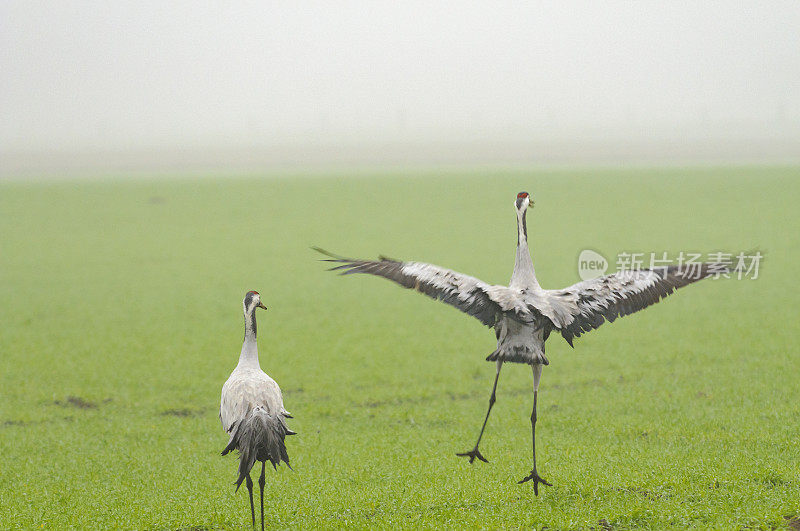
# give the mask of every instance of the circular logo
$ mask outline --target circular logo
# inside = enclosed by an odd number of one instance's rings
[[[595,251],[588,249],[584,249],[580,254],[578,258],[578,271],[579,277],[583,280],[589,280],[603,275],[608,268],[608,261],[601,255]]]

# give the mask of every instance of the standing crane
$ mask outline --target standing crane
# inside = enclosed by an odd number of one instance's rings
[[[229,442],[222,452],[223,456],[235,449],[239,452],[238,478],[235,483],[237,491],[245,479],[249,494],[252,524],[255,528],[255,514],[253,496],[253,483],[249,473],[257,460],[263,464],[259,481],[261,509],[261,528],[264,529],[264,504],[265,464],[268,459],[275,469],[281,460],[291,468],[284,440],[286,435],[296,434],[288,428],[285,418],[293,418],[284,408],[281,391],[277,383],[262,370],[259,363],[257,345],[257,326],[255,312],[256,308],[266,309],[257,291],[248,291],[243,301],[245,324],[245,334],[238,364],[222,387],[219,417],[223,427],[230,435]]]
[[[672,266],[640,270],[626,270],[581,282],[561,290],[544,290],[537,280],[528,245],[526,213],[534,204],[528,192],[521,192],[516,196],[517,243],[515,263],[509,286],[491,285],[476,278],[434,265],[420,262],[404,262],[380,256],[378,260],[358,260],[341,257],[316,247],[314,249],[330,257],[324,260],[338,264],[330,269],[344,274],[364,273],[383,277],[453,306],[495,329],[497,348],[485,359],[496,363],[496,373],[487,411],[475,447],[457,456],[489,462],[479,451],[479,445],[496,398],[496,390],[502,365],[506,362],[529,364],[532,368],[533,384],[533,404],[531,418],[533,466],[530,474],[518,482],[533,481],[534,492],[538,496],[538,483],[550,486],[537,472],[535,451],[538,389],[543,366],[550,364],[545,355],[545,343],[552,331],[557,331],[573,347],[573,339],[601,325],[650,306],[679,288],[725,271],[723,264],[710,263],[694,264],[694,268]]]

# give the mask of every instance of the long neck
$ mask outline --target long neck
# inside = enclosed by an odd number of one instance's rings
[[[249,312],[245,311],[244,317],[245,323],[245,332],[243,344],[239,360],[239,366],[260,367],[258,359],[257,340],[257,326],[255,312],[255,307]]]
[[[515,264],[510,283],[510,287],[519,288],[537,288],[539,287],[529,249],[527,239],[526,210],[517,210],[517,218],[518,240],[516,251]]]

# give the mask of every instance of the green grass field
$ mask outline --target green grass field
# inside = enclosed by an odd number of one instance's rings
[[[781,527],[800,512],[800,365],[797,290],[800,178],[799,168],[734,168],[726,169],[497,171],[344,177],[11,183],[0,186],[0,528],[248,528],[247,490],[233,494],[237,458],[218,455],[228,440],[217,419],[220,388],[237,361],[243,330],[241,300],[247,289],[259,290],[269,310],[258,315],[261,366],[281,384],[297,435],[287,441],[294,470],[268,471],[266,512],[269,527],[394,527],[703,528]],[[483,358],[494,349],[494,333],[452,308],[373,277],[327,274],[310,245],[357,257],[391,256],[431,262],[501,284],[510,278],[516,241],[513,201],[518,190],[529,190],[537,203],[527,222],[538,278],[547,289],[577,282],[577,253],[588,247],[611,257],[622,251],[766,251],[759,279],[706,281],[686,288],[660,304],[580,337],[574,351],[556,335],[551,336],[539,397],[538,450],[540,474],[553,483],[534,498],[531,486],[515,483],[530,471],[531,371],[524,365],[506,365],[481,450],[491,463],[470,465],[454,453],[471,449],[485,411],[495,368]]]

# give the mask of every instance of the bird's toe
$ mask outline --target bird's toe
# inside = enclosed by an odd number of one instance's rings
[[[476,458],[483,462],[488,463],[488,461],[480,452],[476,446],[474,449],[468,452],[460,453],[455,454],[458,456],[465,457],[469,457],[469,463],[472,464]]]
[[[538,497],[538,486],[540,483],[547,486],[552,486],[552,484],[543,478],[539,476],[536,470],[532,470],[530,474],[526,477],[519,481],[518,484],[522,484],[527,482],[533,480],[534,492]]]

